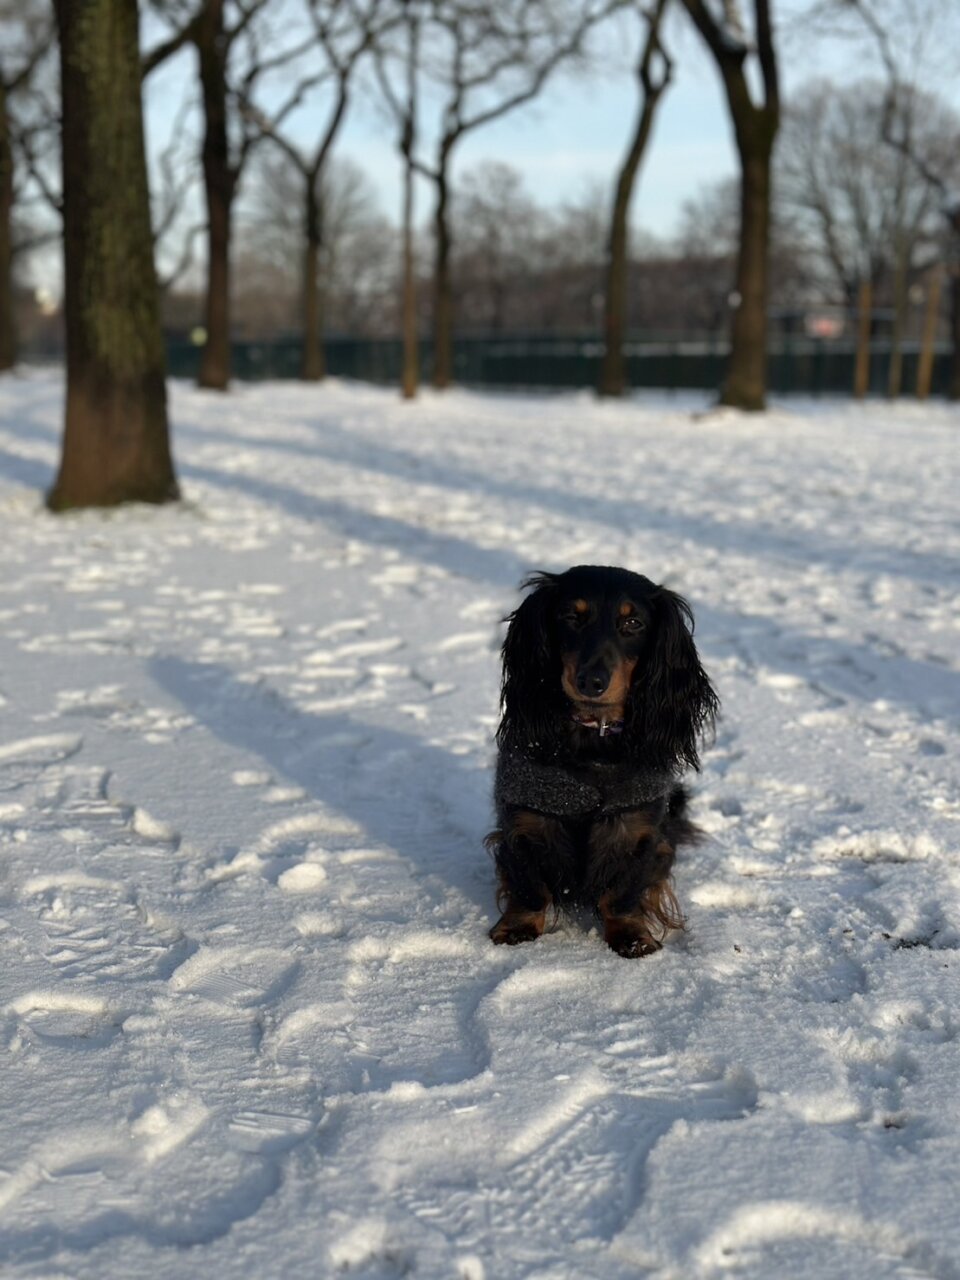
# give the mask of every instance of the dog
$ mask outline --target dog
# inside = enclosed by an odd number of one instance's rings
[[[658,951],[668,930],[683,928],[684,922],[671,882],[676,849],[697,842],[700,832],[687,816],[689,794],[679,780],[685,769],[699,770],[699,745],[718,715],[719,701],[694,646],[692,609],[680,595],[622,567],[577,566],[559,574],[536,572],[521,584],[531,591],[510,616],[502,651],[501,721],[497,733],[498,757],[494,790],[498,828],[486,838],[496,864],[500,918],[489,933],[493,943],[512,945],[537,939],[545,929],[549,910],[588,906],[599,914],[606,943],[622,957],[639,957]]]

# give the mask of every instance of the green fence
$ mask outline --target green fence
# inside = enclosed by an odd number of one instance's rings
[[[589,388],[597,386],[603,347],[596,339],[569,337],[530,337],[458,339],[454,348],[455,380],[466,386],[562,388]],[[729,353],[723,344],[698,338],[665,342],[634,342],[625,347],[626,376],[631,387],[673,390],[718,388],[723,380]],[[768,386],[774,393],[849,394],[853,386],[855,351],[852,343],[796,340],[772,344],[769,355]],[[331,375],[384,384],[399,383],[402,354],[400,340],[333,338],[325,343],[328,371]],[[295,339],[281,339],[267,343],[235,342],[232,347],[233,375],[242,380],[285,379],[298,377],[301,344]],[[168,342],[169,373],[175,377],[195,378],[199,367],[200,349],[182,341]],[[871,348],[870,393],[886,394],[890,355],[888,343],[874,343]],[[947,394],[950,356],[945,346],[938,349],[933,371],[932,393]],[[915,344],[902,347],[903,371],[902,392],[909,396],[915,387],[918,353]],[[422,378],[429,381],[432,365],[432,344],[423,341],[420,348]]]

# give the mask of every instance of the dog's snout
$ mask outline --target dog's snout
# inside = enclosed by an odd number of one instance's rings
[[[584,697],[595,698],[602,696],[610,685],[610,673],[602,666],[591,666],[578,670],[576,678],[576,688]]]

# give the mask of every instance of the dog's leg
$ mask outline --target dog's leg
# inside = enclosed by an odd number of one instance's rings
[[[562,823],[556,819],[527,810],[510,810],[501,816],[501,829],[488,837],[487,844],[493,849],[498,877],[497,901],[502,913],[489,935],[494,943],[511,945],[534,940],[543,933],[550,906],[559,901],[567,888],[573,865],[572,845]]]
[[[597,822],[591,830],[588,880],[604,926],[604,939],[613,950],[626,957],[644,956],[659,950],[668,928],[683,928],[683,918],[669,880],[676,848],[660,827],[663,805],[630,811]]]

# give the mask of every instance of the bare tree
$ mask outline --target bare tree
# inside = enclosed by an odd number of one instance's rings
[[[13,217],[16,198],[15,155],[18,144],[26,135],[26,126],[15,116],[15,102],[29,86],[40,62],[50,47],[52,33],[49,13],[35,0],[25,4],[4,0],[0,7],[0,148],[0,372],[13,368],[17,358],[17,339],[14,315],[14,291],[13,264],[18,247],[14,232]]]
[[[318,382],[324,375],[322,295],[318,279],[324,242],[324,227],[322,194],[326,170],[338,132],[346,115],[352,79],[360,59],[399,19],[397,0],[354,0],[349,4],[339,0],[306,0],[308,15],[323,64],[320,71],[308,70],[294,89],[297,105],[318,85],[333,86],[328,113],[314,133],[312,146],[306,147],[278,122],[292,110],[286,103],[274,117],[248,99],[243,106],[248,116],[284,153],[301,177],[301,201],[304,245],[301,278],[303,348],[301,362],[301,378]]]
[[[907,164],[883,139],[890,130],[910,139],[913,149],[930,153],[960,137],[960,125],[931,94],[901,95],[892,110],[885,85],[867,81],[842,88],[817,80],[797,91],[797,104],[786,111],[778,154],[779,205],[789,210],[827,268],[851,312],[866,288],[874,304],[884,296],[892,314],[889,392],[898,394],[901,368],[900,347],[906,316],[909,275],[921,265],[917,256],[929,259],[936,237],[938,192],[915,165]]]
[[[376,192],[366,174],[351,160],[334,156],[324,167],[317,194],[324,237],[318,263],[317,282],[321,311],[332,331],[353,336],[384,336],[396,333],[395,262],[396,228],[387,223],[377,206]],[[255,307],[263,313],[267,300],[253,301],[257,281],[273,281],[275,300],[290,318],[283,324],[286,329],[296,325],[303,261],[303,232],[301,212],[302,175],[281,150],[263,150],[255,163],[248,216],[239,220],[239,250],[251,267],[243,271],[235,308],[241,317]]]
[[[960,12],[955,5],[944,5],[941,0],[811,0],[801,17],[805,30],[857,42],[859,59],[864,62],[872,56],[878,63],[886,88],[885,112],[881,130],[884,144],[895,153],[898,163],[914,170],[938,193],[942,233],[942,253],[950,279],[952,349],[950,379],[950,397],[960,399],[960,199],[957,194],[958,139],[945,151],[938,145],[932,153],[928,148],[930,132],[922,112],[912,112],[910,102],[918,95],[928,94],[955,74],[960,51]],[[864,282],[864,292],[869,293],[869,282]]]
[[[169,447],[164,376],[164,351],[160,329],[143,132],[137,0],[54,0],[61,54],[65,309],[67,352],[67,400],[63,452],[58,477],[47,501],[52,510],[136,500],[161,503],[179,496]]]
[[[780,97],[778,71],[769,0],[753,0],[754,39],[747,37],[737,0],[723,0],[722,15],[705,0],[681,0],[718,66],[733,126],[741,171],[740,229],[731,338],[730,364],[720,397],[722,403],[749,410],[761,410],[765,407],[766,385],[768,279],[771,197],[771,161],[780,118]],[[751,87],[750,62],[755,57],[759,72],[760,92]]]
[[[641,90],[640,108],[632,137],[618,175],[611,215],[604,300],[604,353],[598,389],[601,396],[622,396],[626,384],[623,354],[626,307],[629,211],[636,179],[651,133],[658,104],[671,79],[672,63],[662,44],[661,31],[668,0],[655,0],[651,8],[640,7],[639,14],[646,29],[636,70]]]
[[[383,95],[395,119],[397,130],[397,143],[403,166],[403,184],[401,238],[401,314],[402,354],[401,393],[404,399],[415,398],[419,385],[419,338],[417,317],[416,264],[414,223],[416,159],[417,147],[423,28],[429,0],[401,0],[401,15],[392,52],[400,68],[401,89],[396,87],[388,71],[389,52],[384,48],[375,48],[375,67]]]
[[[457,261],[458,324],[465,331],[486,335],[535,328],[540,320],[536,316],[550,250],[554,248],[551,218],[531,199],[518,170],[501,162],[485,162],[465,174],[458,185],[454,201],[454,237],[459,247]]]
[[[241,112],[234,109],[238,87],[242,83],[242,96],[249,99],[254,79],[274,65],[262,52],[255,23],[270,0],[154,0],[154,9],[170,23],[170,34],[142,57],[142,72],[146,76],[186,46],[192,46],[197,54],[203,113],[202,171],[207,214],[207,284],[204,308],[205,341],[197,384],[208,389],[227,390],[230,377],[230,260],[233,208],[243,168],[260,132],[245,126]]]
[[[377,61],[384,95],[401,129],[401,150],[409,151],[408,169],[429,179],[434,187],[433,386],[447,388],[453,377],[453,301],[451,262],[453,244],[450,213],[451,167],[456,148],[465,136],[534,100],[558,66],[582,53],[587,35],[597,23],[624,4],[626,0],[502,0],[496,5],[479,5],[468,0],[433,0],[417,9],[413,0],[407,6],[409,30],[417,32],[416,75],[424,71],[442,98],[440,128],[432,161],[427,161],[417,147],[410,106],[416,98],[416,85],[410,74],[414,65],[407,50],[405,98],[394,88],[382,57]]]

